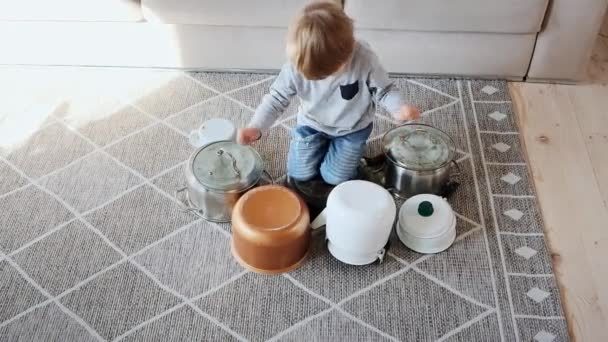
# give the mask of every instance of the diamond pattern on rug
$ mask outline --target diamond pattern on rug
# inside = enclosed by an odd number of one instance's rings
[[[120,103],[118,108],[113,109],[111,112],[104,113],[98,117],[85,116],[73,122],[67,121],[70,126],[76,128],[80,133],[100,146],[105,146],[139,130],[153,122],[152,119],[132,106]]]
[[[4,208],[1,216],[0,214],[0,248],[4,253],[9,253],[19,248],[26,243],[36,238],[59,225],[74,217],[62,204],[51,196],[44,192],[34,186],[29,186],[24,189],[0,198],[0,208]]]
[[[352,320],[336,310],[332,310],[306,323],[278,339],[278,341],[285,342],[310,341],[347,341],[351,342],[378,341],[391,341],[391,340],[368,328]]]
[[[500,90],[490,85],[485,85],[481,90],[482,93],[489,95],[493,95],[499,91]]]
[[[327,304],[309,294],[292,283],[284,277],[279,276],[273,277],[262,276],[249,273],[219,290],[197,301],[197,306],[245,337],[254,341],[261,341],[267,339],[307,317],[318,313],[329,308]]]
[[[459,165],[461,171],[458,180],[460,184],[456,190],[448,199],[448,201],[454,211],[477,223],[481,223],[481,218],[477,192],[471,159],[466,159],[459,163]]]
[[[403,78],[392,78],[396,86],[400,91],[406,103],[417,107],[420,111],[422,113],[447,105],[450,103],[456,101],[453,98],[446,96],[426,87],[413,83],[407,79]],[[382,109],[379,105],[378,110],[381,115],[391,118],[393,113],[388,113],[383,107]]]
[[[228,96],[240,102],[253,109],[255,109],[261,102],[263,98],[268,92],[271,86],[275,79],[272,79],[231,93]],[[300,100],[296,97],[292,97],[290,104],[284,113],[282,117],[285,118],[290,117],[296,114],[299,106]]]
[[[185,175],[185,168],[188,162],[183,162],[164,172],[158,175],[151,179],[151,183],[156,186],[170,196],[175,196],[175,191],[180,189],[186,186]]]
[[[254,83],[257,83],[269,78],[274,78],[273,74],[236,73],[209,72],[201,73],[188,73],[200,82],[221,93],[229,92],[241,88],[246,87]]]
[[[507,115],[499,111],[495,111],[488,114],[488,117],[492,118],[494,121],[499,122],[507,118]]]
[[[133,101],[135,106],[150,114],[162,119],[166,118],[183,110],[191,106],[217,95],[217,93],[203,86],[189,77],[182,73],[174,73],[173,77],[165,83],[160,85],[155,89],[149,89],[145,88],[141,89],[141,93],[136,95]]]
[[[538,209],[538,204],[534,198],[508,198],[494,197],[494,203],[497,213],[498,228],[502,231],[520,233],[543,233],[542,221],[542,217]]]
[[[264,340],[274,337],[278,340],[381,340],[388,339],[465,341],[513,339],[518,332],[521,341],[567,341],[567,331],[547,249],[542,239],[543,225],[521,145],[505,81],[468,81],[395,78],[408,100],[426,113],[422,121],[446,131],[456,141],[462,173],[460,186],[448,200],[457,213],[457,243],[445,252],[425,256],[405,248],[393,233],[386,262],[357,268],[338,263],[316,237],[310,259],[288,276],[269,277],[243,272],[229,254],[228,240],[231,224],[209,224],[179,210],[172,192],[184,185],[184,164],[192,151],[186,135],[210,117],[223,117],[245,126],[272,82],[266,75],[215,73],[191,73],[142,70],[64,69],[53,73],[56,81],[51,88],[33,83],[31,92],[21,90],[10,100],[32,104],[13,112],[32,126],[32,136],[15,137],[21,144],[0,148],[0,217],[0,287],[7,298],[0,307],[0,341],[21,338],[85,342],[98,334],[104,339],[149,340]],[[263,140],[254,145],[265,160],[265,167],[278,182],[284,181],[287,151],[299,101],[295,100]],[[381,136],[394,126],[386,112],[379,111],[368,148],[370,154],[381,153]],[[71,311],[67,312],[42,295],[38,286],[56,296]],[[195,298],[196,309],[180,300],[184,296]],[[63,202],[85,215],[76,219]],[[329,303],[341,300],[348,313]],[[30,81],[20,72],[14,74],[22,83]],[[482,221],[491,225],[484,235],[481,225]],[[39,181],[29,186],[26,174]],[[515,236],[520,233],[534,233],[538,236]],[[487,277],[490,264],[495,277]],[[511,307],[518,325],[513,326]],[[123,261],[126,253],[133,261]]]
[[[492,277],[482,230],[480,230],[453,244],[451,248],[444,252],[427,259],[417,266],[423,271],[437,278],[455,290],[491,307],[496,307],[493,290]]]
[[[570,340],[567,331],[568,331],[565,319],[553,319],[547,320],[543,319],[523,318],[516,319],[520,341],[547,342],[565,342]]]
[[[104,203],[125,191],[141,183],[141,179],[130,172],[106,155],[100,152],[96,152],[89,155],[57,173],[51,175],[40,180],[40,184],[52,192],[56,194],[70,205],[81,213],[87,211]]]
[[[198,313],[188,306],[183,306],[156,320],[140,329],[125,337],[124,341],[133,342],[138,341],[145,342],[186,341],[238,341],[238,340]]]
[[[523,217],[524,213],[517,209],[513,208],[503,212],[504,215],[509,217],[510,218],[515,221],[518,221]]]
[[[14,260],[32,279],[52,295],[56,296],[92,275],[117,262],[121,259],[120,255],[109,246],[97,235],[90,230],[81,221],[74,221],[65,227],[51,234],[47,237],[15,255]],[[54,272],[47,272],[50,268]]]
[[[513,273],[536,274],[552,274],[551,259],[546,250],[544,239],[542,236],[522,236],[502,235],[501,239],[505,256],[512,261],[507,265],[507,271]],[[525,248],[529,250],[522,250]]]
[[[515,114],[510,103],[474,103],[477,115],[477,122],[481,131],[504,132],[516,132]]]
[[[2,289],[2,306],[0,306],[0,323],[4,322],[34,305],[38,304],[47,299],[25,279],[20,275],[18,271],[5,260],[3,261],[0,260],[0,289]]]
[[[98,341],[89,332],[67,315],[54,303],[50,303],[38,308],[3,327],[0,328],[0,340],[5,341],[76,341],[89,342]]]
[[[526,196],[530,196],[534,194],[531,181],[528,171],[527,166],[523,165],[490,165],[486,165],[490,174],[489,180],[492,193],[500,195]]]
[[[135,261],[150,271],[162,282],[186,297],[191,298],[201,294],[223,283],[244,270],[233,258],[230,252],[229,237],[212,227],[210,223],[199,222],[137,256]]]
[[[508,277],[510,282],[515,314],[542,316],[562,316],[559,293],[554,277],[539,277],[515,276]]]
[[[62,298],[61,303],[82,318],[105,339],[113,339],[142,322],[153,317],[178,304],[179,300],[159,287],[143,273],[130,263],[126,262],[101,275]]]
[[[484,153],[486,162],[490,163],[494,162],[499,163],[524,163],[525,159],[523,154],[523,150],[519,139],[519,135],[515,134],[503,134],[481,133],[481,138],[484,145]]]
[[[409,271],[378,286],[344,304],[343,307],[350,313],[377,328],[403,341],[433,341],[484,312],[482,308],[452,293],[416,272]],[[399,325],[395,322],[387,317],[399,317]],[[430,325],[429,322],[437,322]]]
[[[286,175],[287,151],[288,153],[290,138],[290,132],[283,127],[278,126],[271,129],[257,142],[252,145],[260,154],[264,162],[266,169],[275,180],[285,175]]]
[[[459,342],[482,341],[501,341],[499,322],[494,312],[488,316],[476,322],[444,340],[447,342]]]
[[[544,290],[539,289],[538,287],[534,287],[529,291],[525,295],[537,303],[539,303],[543,302],[546,298],[550,296],[550,293]]]
[[[323,236],[316,236],[312,243],[308,261],[299,268],[289,274],[305,286],[318,294],[335,302],[339,302],[357,291],[362,289],[387,276],[398,271],[405,266],[398,262],[393,258],[388,255],[380,265],[376,263],[364,266],[353,266],[342,263],[329,254],[326,249],[326,244]]]
[[[119,160],[123,163],[146,177],[150,178],[175,165],[187,159],[192,150],[188,142],[187,138],[168,128],[159,124],[145,130],[124,140],[119,143],[108,148],[107,152]],[[162,143],[159,141],[162,137]]]
[[[459,98],[459,93],[458,86],[456,82],[447,82],[443,79],[437,78],[430,78],[428,79],[415,79],[415,82],[425,85],[429,87],[436,92],[440,94],[441,93],[449,95],[455,98]]]
[[[246,127],[253,116],[252,111],[224,97],[217,97],[194,107],[188,109],[168,120],[171,125],[177,128],[188,135],[193,130],[198,130],[205,121],[214,118],[222,118],[230,120],[236,127]]]
[[[98,229],[127,254],[132,254],[196,219],[194,215],[179,211],[177,204],[146,184],[130,192],[111,203],[87,215],[85,219]]]
[[[423,113],[420,122],[421,123],[429,125],[441,130],[449,135],[453,140],[457,149],[468,152],[469,149],[466,135],[462,134],[465,130],[465,125],[462,110],[461,103],[453,103],[455,104],[427,113]]]
[[[19,188],[25,186],[28,182],[26,178],[22,177],[19,173],[15,171],[7,164],[0,159],[0,196]]]
[[[70,131],[60,123],[54,123],[37,132],[23,144],[7,153],[5,153],[7,160],[14,164],[22,171],[30,177],[35,178],[45,175],[68,164],[78,158],[92,151],[94,147],[74,133]]]
[[[474,101],[506,101],[510,100],[508,87],[506,82],[502,81],[492,80],[473,80],[470,81],[473,98]]]
[[[533,257],[538,253],[538,251],[527,246],[523,246],[516,249],[515,248],[515,253],[524,258],[527,260],[529,260]]]

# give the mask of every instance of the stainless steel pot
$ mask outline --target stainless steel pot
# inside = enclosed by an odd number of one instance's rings
[[[175,191],[175,195],[182,204],[182,210],[192,212],[206,220],[214,222],[230,222],[233,209],[238,199],[247,191],[260,184],[263,174],[267,175],[269,183],[273,183],[271,177],[263,170],[261,157],[254,149],[248,146],[244,146],[228,141],[220,141],[202,147],[193,152],[185,167],[186,186]],[[180,198],[180,193],[185,193],[184,198]]]
[[[455,177],[461,172],[455,159],[455,145],[452,139],[444,132],[431,126],[420,124],[407,124],[388,131],[383,138],[383,150],[385,155],[384,176],[384,182],[386,187],[399,197],[406,198],[419,194],[444,194],[450,187],[456,184]]]

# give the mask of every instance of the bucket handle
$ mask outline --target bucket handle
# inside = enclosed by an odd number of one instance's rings
[[[311,229],[316,230],[326,225],[327,223],[327,208],[324,208],[320,214],[315,218],[311,224]]]

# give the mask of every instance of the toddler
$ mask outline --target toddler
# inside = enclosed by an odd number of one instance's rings
[[[407,106],[380,63],[377,57],[368,45],[354,38],[352,21],[343,11],[341,7],[331,2],[315,2],[305,7],[290,26],[287,44],[288,61],[285,65],[258,107],[248,127],[239,130],[238,137],[240,143],[249,144],[261,138],[263,133],[269,129],[284,112],[294,95],[298,95],[301,103],[297,117],[297,126],[293,129],[287,163],[287,174],[289,181],[306,182],[321,177],[326,184],[335,185],[356,177],[358,164],[365,150],[366,142],[372,131],[376,102],[391,113],[397,121],[416,120],[420,115],[416,108]]]

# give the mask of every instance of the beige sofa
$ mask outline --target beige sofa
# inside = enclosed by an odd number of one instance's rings
[[[89,65],[220,70],[277,70],[284,60],[283,43],[289,18],[309,0],[140,0],[59,0],[51,1],[21,0],[17,1],[0,1],[0,42],[3,47],[0,57],[0,64]],[[580,81],[607,6],[607,0],[345,0],[345,9],[355,20],[358,37],[371,43],[390,72],[405,74],[462,76],[537,80]]]

